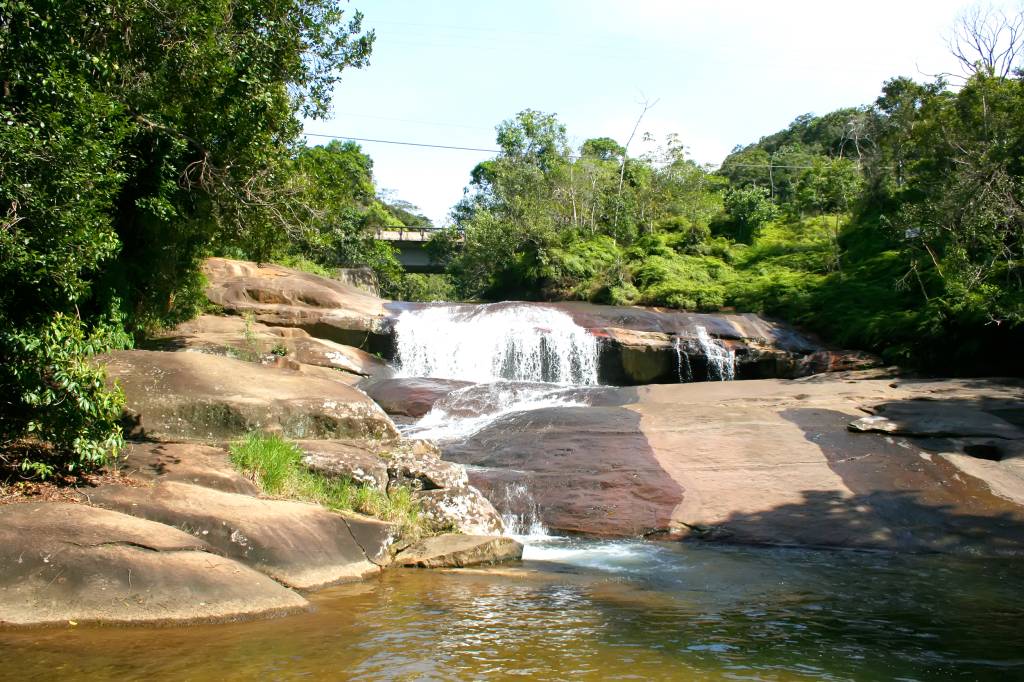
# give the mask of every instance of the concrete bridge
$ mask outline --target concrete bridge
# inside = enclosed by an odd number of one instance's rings
[[[427,243],[432,236],[439,231],[439,228],[407,228],[391,228],[378,230],[375,237],[379,240],[385,241],[397,248],[399,261],[407,272],[424,273],[443,273],[443,268],[431,262],[426,249]]]

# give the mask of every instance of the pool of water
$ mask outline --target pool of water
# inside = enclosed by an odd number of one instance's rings
[[[621,541],[533,538],[521,564],[478,570],[448,571],[404,570],[387,572],[379,579],[312,594],[313,612],[256,622],[165,628],[74,627],[40,630],[0,631],[0,679],[165,679],[188,680],[265,679],[441,680],[484,679],[935,680],[1024,679],[1024,565],[1020,561]]]

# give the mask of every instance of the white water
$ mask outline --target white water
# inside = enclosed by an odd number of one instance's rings
[[[572,317],[557,309],[537,305],[489,304],[472,306],[436,306],[401,312],[395,323],[399,376],[445,378],[485,383],[502,379],[563,384],[594,385],[598,383],[597,340],[573,321]]]
[[[735,351],[727,349],[720,340],[712,338],[703,326],[696,326],[697,340],[707,358],[708,368],[708,380],[717,379],[723,381],[732,381],[735,377],[735,364],[736,360]]]
[[[550,537],[548,530],[544,525],[541,518],[539,506],[525,483],[520,482],[507,485],[503,499],[497,501],[496,507],[501,509],[502,520],[505,528],[505,534],[517,538],[526,545]]]
[[[505,415],[551,407],[581,407],[588,404],[580,400],[572,388],[525,382],[498,381],[491,383],[478,384],[458,389],[436,402],[430,411],[414,424],[402,428],[403,436],[449,443],[464,440]]]
[[[682,350],[680,338],[676,335],[673,345],[676,354],[677,364],[677,371],[679,383],[693,382],[693,373],[688,353]]]

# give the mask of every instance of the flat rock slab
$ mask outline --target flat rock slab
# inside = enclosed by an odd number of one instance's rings
[[[398,554],[395,559],[395,565],[406,567],[433,568],[457,568],[493,564],[508,561],[521,560],[523,551],[523,545],[512,538],[501,536],[445,534],[424,539],[415,543]]]
[[[201,539],[222,554],[254,568],[293,588],[308,590],[336,583],[361,579],[378,572],[379,566],[370,560],[382,556],[382,545],[390,534],[388,525],[371,520],[345,516],[314,505],[292,501],[261,499],[172,481],[159,483],[151,488],[130,488],[119,486],[102,486],[90,495],[93,502],[101,506],[179,528]],[[364,548],[360,544],[349,525],[372,526],[372,531],[359,535],[364,540],[372,536],[377,538],[376,545]]]
[[[952,400],[910,400],[878,404],[869,409],[875,414],[851,422],[848,427],[853,431],[886,433],[909,436],[932,437],[988,437],[1012,440],[1024,440],[1024,430],[996,415],[977,408],[970,401]]]
[[[399,434],[390,418],[362,392],[343,383],[229,358],[199,353],[181,353],[133,350],[115,352],[99,357],[106,366],[108,381],[118,381],[125,393],[133,422],[129,436],[156,440],[218,443],[239,438],[254,430],[277,432],[288,438],[307,439],[350,438],[384,440],[397,440]]]
[[[502,512],[527,516],[537,513],[548,528],[598,535],[629,536],[652,534],[669,538],[699,538],[741,543],[1009,555],[1024,554],[1024,465],[1008,439],[991,437],[996,431],[1009,436],[1007,425],[992,430],[998,419],[1016,416],[1023,404],[1020,385],[992,381],[859,379],[828,376],[811,381],[766,380],[667,385],[621,389],[621,407],[550,408],[505,416],[461,444],[445,447],[444,458],[470,465],[469,478]],[[863,404],[923,402],[914,398],[928,398],[951,405],[970,404],[985,414],[985,442],[973,437],[944,446],[890,434],[854,433],[846,428]],[[985,456],[998,450],[999,462]]]
[[[225,449],[190,443],[158,443],[137,442],[128,444],[117,467],[135,481],[150,483],[161,481],[172,481],[192,484],[231,493],[259,496],[260,491],[254,483],[244,476],[230,463],[229,454]]]
[[[235,561],[212,553],[209,543],[174,528],[111,511],[80,505],[57,503],[23,503],[0,507],[0,625],[53,625],[74,622],[143,623],[224,620],[298,610],[309,606],[299,595],[266,576]]]
[[[531,509],[514,507],[516,503],[529,504],[527,497],[509,493],[524,484],[541,507],[544,523],[551,529],[605,536],[638,536],[669,527],[673,511],[682,498],[682,489],[657,461],[640,427],[640,416],[624,407],[552,407],[504,416],[461,444],[446,446],[443,457],[469,466],[469,481],[499,506],[501,513],[528,515]],[[634,395],[631,389],[625,389],[625,394]]]

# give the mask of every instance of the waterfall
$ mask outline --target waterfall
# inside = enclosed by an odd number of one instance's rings
[[[488,304],[484,305],[440,305],[402,312],[395,320],[399,376],[433,377],[472,381],[478,383],[507,380],[586,385],[596,385],[598,381],[597,340],[564,312],[546,306],[523,304]]]
[[[506,486],[504,496],[500,503],[506,535],[521,537],[540,538],[548,537],[548,532],[540,517],[539,507],[525,483],[514,483]]]
[[[682,344],[680,339],[677,335],[674,339],[673,345],[677,359],[677,371],[679,383],[693,382],[693,373],[688,353],[682,349]]]
[[[399,427],[404,436],[443,442],[452,442],[466,439],[507,414],[541,409],[549,407],[582,407],[588,405],[585,397],[578,395],[582,389],[539,383],[499,381],[490,383],[473,385],[457,389],[435,402],[430,411],[413,424]]]
[[[696,326],[697,341],[707,359],[708,375],[708,380],[717,379],[723,381],[732,381],[735,377],[735,352],[726,348],[721,341],[711,337],[703,326]]]

